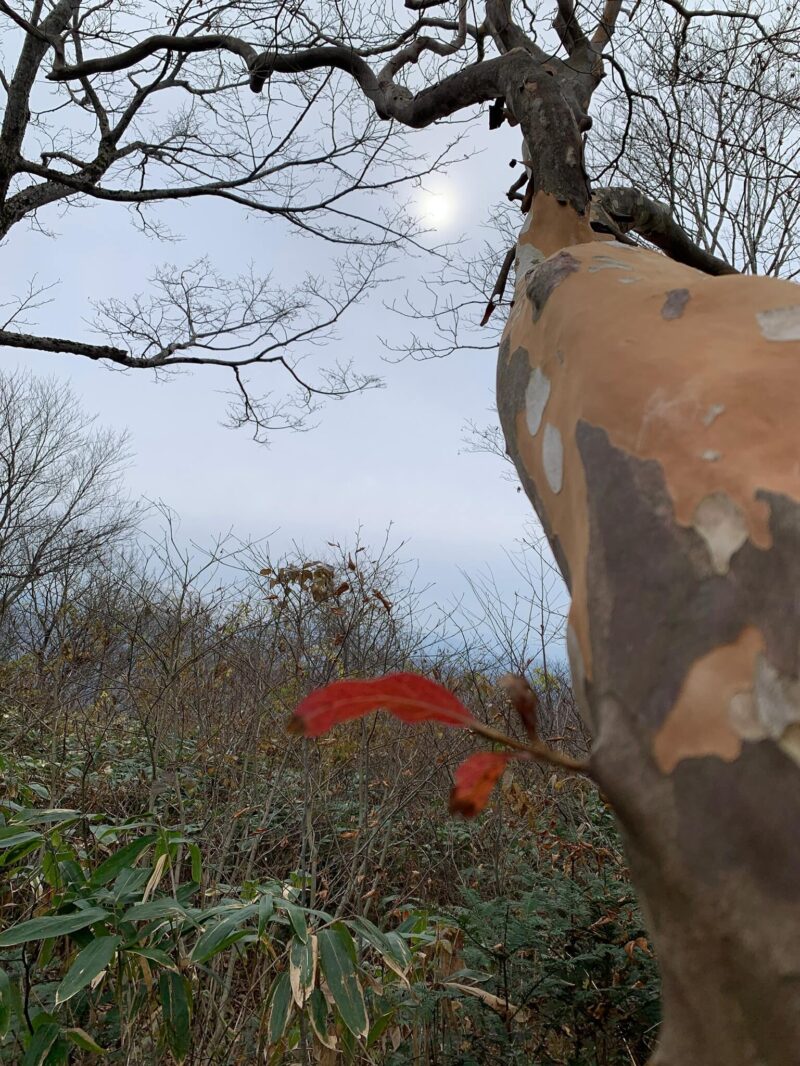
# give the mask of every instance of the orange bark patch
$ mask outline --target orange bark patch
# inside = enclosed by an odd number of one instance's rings
[[[728,762],[739,757],[743,738],[731,721],[731,703],[738,694],[751,690],[756,659],[764,644],[762,634],[754,627],[748,626],[735,642],[715,649],[695,662],[686,677],[675,705],[654,738],[653,753],[661,772],[670,773],[681,759],[714,755]]]
[[[524,226],[518,243],[532,245],[541,251],[545,257],[549,256],[569,246],[589,242],[595,242],[598,236],[591,228],[588,215],[584,217],[578,215],[570,205],[562,204],[551,194],[543,192],[537,192],[534,197],[531,210]]]

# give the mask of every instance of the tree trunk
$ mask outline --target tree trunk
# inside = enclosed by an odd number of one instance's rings
[[[653,1066],[794,1066],[800,1061],[800,420],[800,290],[789,282],[745,276],[709,277],[659,254],[598,239],[575,209],[540,190],[518,244],[516,300],[500,346],[498,404],[509,453],[542,522],[571,593],[568,645],[576,696],[594,736],[592,769],[622,823],[633,875],[648,916],[663,975],[664,1024]]]

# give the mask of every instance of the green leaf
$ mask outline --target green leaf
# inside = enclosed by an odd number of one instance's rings
[[[282,1038],[287,1028],[292,1006],[292,994],[288,972],[283,972],[273,985],[267,1026],[269,1044],[274,1045]]]
[[[305,916],[302,909],[286,900],[281,901],[276,901],[278,905],[285,909],[288,915],[293,929],[297,937],[305,944],[308,939],[308,930]]]
[[[191,1013],[187,982],[180,973],[172,971],[163,971],[159,978],[159,987],[164,1023],[166,1041],[175,1058],[179,1063],[183,1061],[190,1047]]]
[[[367,919],[362,916],[348,921],[348,925],[380,954],[391,968],[403,977],[411,962],[411,954],[405,942],[396,935],[383,933],[380,929]]]
[[[265,894],[260,897],[258,905],[258,933],[260,937],[264,936],[268,924],[274,912],[274,900],[272,894]]]
[[[240,929],[241,925],[255,914],[258,909],[258,904],[252,904],[241,908],[207,928],[197,941],[191,955],[191,961],[196,964],[205,962],[245,935],[247,931]]]
[[[64,1036],[79,1049],[97,1054],[103,1055],[107,1053],[106,1049],[102,1048],[91,1036],[82,1029],[78,1027],[63,1030]]]
[[[290,945],[289,958],[289,974],[293,997],[298,1006],[302,1009],[315,983],[317,966],[318,946],[317,936],[310,936],[305,944],[297,937],[293,938]]]
[[[66,915],[56,915],[39,917],[13,926],[0,935],[0,948],[14,946],[25,943],[55,937],[72,933],[109,917],[108,912],[99,908],[89,908]]]
[[[191,875],[192,881],[199,884],[202,880],[202,856],[199,848],[196,843],[189,843],[188,848],[191,860]]]
[[[337,1008],[345,1025],[355,1037],[363,1037],[367,1035],[369,1026],[363,994],[356,972],[356,957],[355,946],[348,930],[340,923],[329,928],[320,930],[318,935],[320,959],[320,965]]]
[[[11,986],[9,978],[5,971],[0,970],[0,1041],[9,1030],[12,1010],[12,1003]]]
[[[80,821],[84,816],[80,811],[73,809],[52,808],[48,809],[34,808],[27,808],[19,811],[17,816],[21,822],[28,824],[43,824],[66,823]]]
[[[411,964],[412,958],[408,945],[405,940],[395,931],[390,931],[385,934],[386,939],[392,947],[396,958],[403,960],[402,966],[408,967]]]
[[[43,840],[42,834],[32,830],[24,830],[17,826],[11,826],[0,829],[0,849],[8,849],[24,843],[38,842]]]
[[[390,1011],[378,1018],[372,1026],[369,1033],[367,1041],[367,1047],[370,1048],[378,1041],[390,1024],[394,1017],[394,1011]]]
[[[149,901],[145,903],[136,904],[129,908],[121,918],[122,922],[147,921],[167,917],[188,917],[186,909],[174,899],[164,898]]]
[[[55,1003],[59,1005],[67,1001],[88,985],[101,973],[105,970],[111,961],[122,938],[114,934],[114,936],[102,936],[93,940],[78,954],[69,970],[61,982],[56,992]]]
[[[139,956],[156,963],[168,969],[177,970],[177,964],[166,952],[160,949],[150,947],[126,946],[123,950],[128,954]]]
[[[157,838],[157,834],[151,834],[131,842],[121,847],[98,866],[92,875],[90,883],[94,887],[103,885],[114,879],[124,868],[132,867],[138,858]]]
[[[147,867],[134,869],[126,868],[119,873],[110,889],[115,899],[122,902],[124,897],[132,898],[139,897],[152,871]]]
[[[42,1066],[48,1058],[59,1040],[61,1031],[59,1025],[54,1022],[46,1022],[39,1027],[34,1034],[27,1049],[26,1053],[21,1062],[21,1066]]]
[[[321,990],[315,988],[311,993],[307,1006],[307,1015],[316,1038],[326,1047],[332,1049],[336,1047],[336,1038],[335,1033],[328,1033],[328,1007],[324,995]]]

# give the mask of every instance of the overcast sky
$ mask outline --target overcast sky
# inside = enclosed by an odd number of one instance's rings
[[[435,582],[443,599],[463,586],[458,570],[490,566],[511,592],[503,551],[512,547],[531,511],[523,495],[505,478],[499,459],[464,452],[463,423],[490,421],[496,354],[463,352],[444,360],[383,364],[379,336],[405,337],[409,326],[382,305],[405,291],[426,264],[420,260],[401,262],[394,272],[407,274],[345,316],[330,355],[354,359],[360,369],[379,372],[388,387],[327,405],[312,433],[277,433],[268,449],[253,442],[247,431],[223,428],[229,374],[209,368],[156,383],[148,371],[115,372],[76,356],[27,353],[4,348],[2,360],[70,381],[86,407],[108,425],[128,428],[135,457],[127,478],[132,494],[166,502],[180,514],[183,535],[202,541],[232,527],[241,537],[270,535],[275,553],[301,541],[313,556],[328,540],[346,540],[361,525],[367,542],[377,542],[391,522],[395,537],[409,542],[406,554],[419,559],[424,580]],[[33,331],[98,340],[85,323],[91,315],[90,298],[124,296],[145,290],[152,268],[169,261],[182,266],[206,254],[222,274],[234,275],[251,261],[259,272],[299,270],[315,252],[313,243],[279,223],[252,217],[236,205],[197,199],[189,205],[171,205],[161,214],[184,239],[169,245],[144,236],[131,225],[126,208],[102,203],[63,212],[56,207],[40,217],[56,238],[18,225],[0,257],[2,291],[20,292],[31,275],[46,283],[59,281],[52,304],[39,312]],[[508,127],[488,135],[485,117],[465,132],[472,157],[427,184],[440,198],[434,218],[442,238],[475,231],[514,178],[507,161],[518,152],[517,137]],[[257,382],[264,389],[282,389],[283,381],[266,367]],[[444,133],[426,133],[433,149]]]

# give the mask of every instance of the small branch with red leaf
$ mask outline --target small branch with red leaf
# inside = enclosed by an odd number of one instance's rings
[[[407,723],[435,722],[454,728],[466,729],[510,750],[506,752],[481,752],[468,757],[456,770],[450,801],[450,811],[472,818],[484,808],[494,787],[511,760],[533,760],[583,774],[590,775],[588,763],[552,749],[538,738],[536,723],[538,699],[535,692],[521,676],[507,675],[501,683],[524,726],[528,740],[520,741],[481,722],[445,687],[425,677],[410,673],[394,673],[375,679],[337,681],[314,691],[296,707],[288,726],[289,731],[309,737],[318,737],[340,723],[357,719],[382,708]]]

